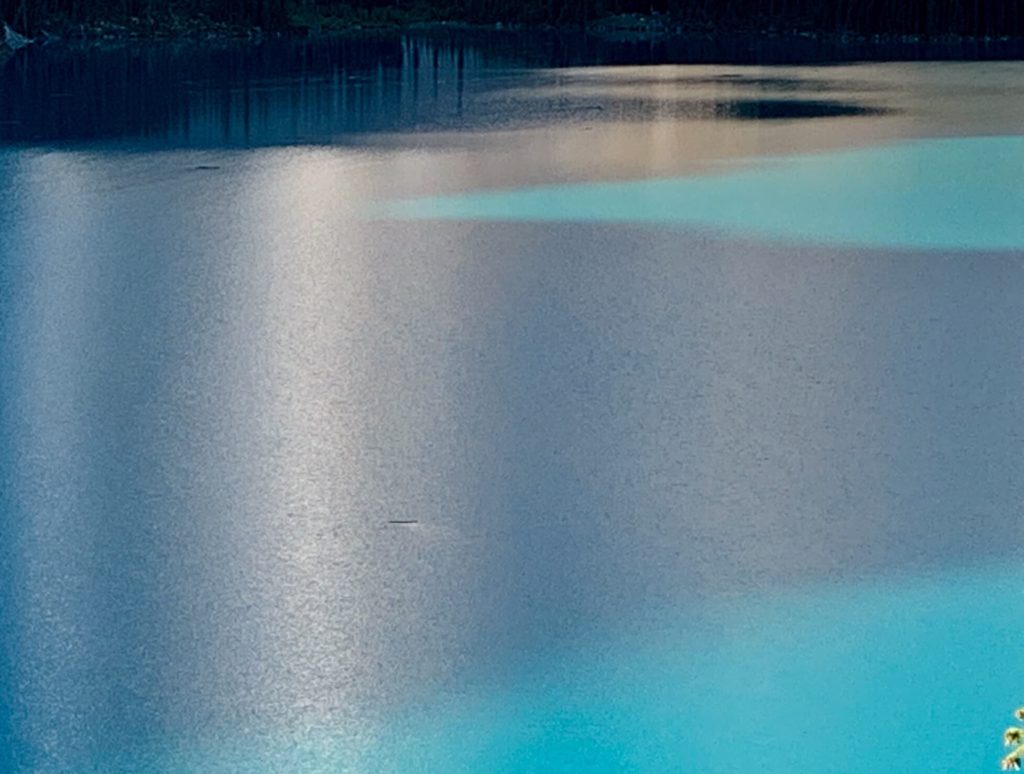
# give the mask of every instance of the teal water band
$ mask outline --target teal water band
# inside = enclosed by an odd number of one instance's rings
[[[924,140],[835,153],[760,159],[753,166],[706,175],[665,179],[561,185],[398,201],[385,205],[382,215],[406,219],[610,222],[625,222],[706,227],[741,235],[819,243],[919,249],[1024,250],[1024,136]]]

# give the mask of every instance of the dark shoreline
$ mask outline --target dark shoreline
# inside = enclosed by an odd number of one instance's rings
[[[913,36],[878,37],[800,34],[792,35],[736,33],[712,36],[686,33],[649,38],[625,38],[594,34],[578,28],[522,27],[498,30],[492,26],[436,24],[374,29],[349,29],[326,32],[235,35],[123,36],[83,36],[45,39],[14,53],[0,50],[0,91],[7,93],[15,81],[41,69],[69,66],[76,55],[121,57],[124,67],[154,52],[171,51],[187,58],[243,57],[246,50],[267,52],[259,55],[273,57],[285,50],[317,52],[313,55],[337,62],[367,51],[386,51],[381,62],[385,68],[396,67],[407,56],[418,66],[416,48],[423,44],[461,59],[463,52],[476,52],[491,61],[554,69],[595,66],[629,66],[671,64],[756,66],[821,66],[868,62],[1024,61],[1024,39],[992,40],[947,37],[937,40],[922,40]]]
[[[33,44],[13,54],[0,44],[0,74],[7,74],[0,88],[11,89],[12,80],[42,68],[62,67],[58,62],[71,61],[76,53],[121,56],[125,66],[162,49],[193,52],[187,56],[205,58],[207,52],[222,52],[216,56],[240,57],[245,49],[256,48],[272,58],[285,49],[314,51],[334,62],[361,50],[388,51],[382,61],[385,67],[396,66],[405,56],[418,57],[414,50],[421,44],[461,57],[463,51],[475,51],[492,60],[550,68],[666,64],[795,66],[894,61],[1024,61],[1024,38],[980,38],[971,36],[855,35],[808,31],[753,30],[735,26],[715,33],[683,29],[631,30],[542,25],[472,24],[446,21],[413,23],[371,27],[345,25],[328,28],[291,28],[270,32],[252,27],[213,23],[201,17],[191,22],[138,28],[109,22],[75,26],[61,35],[39,35]]]
[[[1019,46],[1024,52],[1024,36],[999,35],[923,34],[892,32],[870,33],[817,29],[782,23],[767,26],[742,24],[697,26],[665,16],[627,15],[596,20],[588,24],[556,24],[489,22],[472,22],[455,19],[390,16],[374,20],[354,20],[335,17],[297,18],[281,28],[264,29],[258,26],[216,21],[202,15],[186,17],[166,14],[148,19],[103,19],[72,23],[58,17],[39,25],[32,38],[35,43],[60,40],[82,42],[256,40],[271,37],[307,37],[379,34],[440,33],[503,33],[583,35],[612,42],[632,43],[659,42],[669,40],[709,41],[720,39],[737,39],[805,42],[813,41],[825,44],[986,46],[996,44]]]

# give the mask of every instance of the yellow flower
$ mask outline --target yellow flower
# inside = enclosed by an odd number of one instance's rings
[[[1004,758],[1001,763],[1001,768],[1003,771],[1014,770],[1021,770],[1021,757],[1015,753]]]
[[[1020,744],[1024,741],[1024,729],[1017,727],[1008,727],[1003,735],[1004,745],[1008,746]]]

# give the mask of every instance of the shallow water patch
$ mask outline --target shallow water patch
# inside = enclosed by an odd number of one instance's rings
[[[762,238],[873,247],[962,250],[1024,250],[1024,178],[1019,174],[1024,157],[1024,136],[922,140],[866,149],[814,155],[761,159],[752,167],[722,170],[720,174],[644,180],[561,185],[400,201],[387,204],[381,214],[392,217],[419,219],[529,221],[624,222],[703,227]]]

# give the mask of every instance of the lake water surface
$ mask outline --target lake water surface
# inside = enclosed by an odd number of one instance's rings
[[[0,770],[53,772],[734,772],[994,771],[1003,729],[1024,699],[1020,535],[1024,478],[1024,64],[1010,61],[843,63],[857,52],[566,42],[557,38],[438,36],[22,51],[0,71]]]

